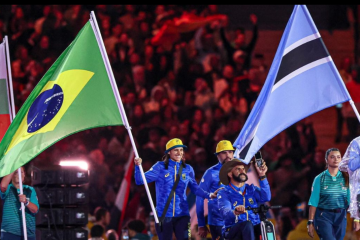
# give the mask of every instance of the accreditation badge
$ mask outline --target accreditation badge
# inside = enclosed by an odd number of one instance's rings
[[[254,202],[252,198],[249,198],[248,200],[250,204],[254,204]]]
[[[182,174],[182,179],[185,180],[186,180],[186,174],[184,174],[186,173]]]

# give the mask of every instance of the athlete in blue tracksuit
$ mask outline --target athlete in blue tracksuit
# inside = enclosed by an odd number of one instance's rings
[[[158,217],[162,216],[165,206],[167,200],[177,176],[181,163],[183,166],[182,173],[180,177],[179,183],[175,191],[175,194],[168,207],[161,229],[157,223],[156,226],[156,230],[160,240],[170,240],[174,231],[177,240],[190,239],[191,235],[190,230],[190,220],[189,209],[186,197],[186,190],[189,185],[191,191],[197,195],[208,199],[216,197],[216,193],[210,193],[203,190],[199,187],[195,179],[193,168],[182,161],[183,155],[183,148],[187,148],[180,139],[175,138],[169,141],[166,146],[164,161],[160,161],[153,165],[145,174],[146,181],[149,183],[155,181],[156,193],[156,208]],[[139,167],[142,160],[139,158],[135,158],[135,180],[137,185],[143,184]]]
[[[222,140],[217,145],[215,153],[219,161],[216,165],[213,166],[206,170],[200,182],[199,187],[206,191],[210,192],[214,192],[219,188],[224,186],[219,179],[219,172],[222,165],[226,162],[230,161],[233,157],[234,149],[230,141]],[[220,214],[218,206],[217,200],[213,200],[208,202],[208,224],[210,229],[211,235],[213,240],[218,239],[223,240],[222,229],[224,222]],[[206,225],[204,214],[204,198],[197,196],[196,199],[196,210],[198,222],[198,232],[201,237],[205,239],[209,231]]]
[[[255,164],[256,169],[259,175],[260,181],[260,188],[255,186],[252,184],[250,185],[245,183],[248,179],[246,174],[248,166],[238,159],[234,159],[222,165],[219,173],[220,181],[225,185],[224,189],[220,190],[217,195],[219,210],[224,222],[223,232],[225,239],[232,239],[255,240],[254,225],[258,225],[260,221],[259,215],[254,213],[252,210],[246,210],[247,207],[258,207],[259,204],[270,201],[271,197],[270,187],[265,175],[267,167],[264,161],[263,164],[260,168]]]

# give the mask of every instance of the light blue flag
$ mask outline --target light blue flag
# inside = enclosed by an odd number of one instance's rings
[[[268,141],[283,130],[302,119],[312,114],[331,106],[350,100],[351,98],[333,61],[305,5],[296,5],[288,22],[282,37],[266,80],[257,100],[237,139],[232,145],[236,148],[235,157],[239,158],[248,164],[257,151]]]

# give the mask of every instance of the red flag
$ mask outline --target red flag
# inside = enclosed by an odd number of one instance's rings
[[[169,20],[167,20],[160,29],[158,33],[151,39],[151,43],[154,45],[172,44],[180,38],[180,33],[190,32],[195,30],[212,22],[218,20],[222,20],[226,18],[226,15],[220,14],[204,17],[198,16],[194,14],[183,14],[180,18],[176,18]]]
[[[133,163],[134,156],[134,152],[132,151],[129,156],[128,160],[125,166],[125,174],[118,192],[117,195],[115,202],[116,207],[121,211],[121,216],[118,227],[118,232],[119,236],[121,234],[122,226],[125,214],[126,206],[127,205],[129,196],[130,190],[131,181],[134,169],[134,161]]]

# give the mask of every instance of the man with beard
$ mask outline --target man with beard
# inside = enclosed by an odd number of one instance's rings
[[[252,183],[251,185],[244,183],[248,180],[247,171],[250,166],[238,159],[235,158],[230,161],[224,163],[220,170],[219,177],[221,182],[226,186],[217,193],[219,211],[224,221],[224,226],[222,230],[225,239],[234,240],[252,240],[259,239],[261,234],[260,225],[260,219],[258,214],[256,214],[251,210],[246,210],[247,207],[255,208],[260,204],[270,201],[271,197],[270,187],[267,179],[265,175],[268,169],[264,161],[260,169],[255,163],[254,165],[258,173],[260,181],[259,184],[261,188],[254,186]]]
[[[219,171],[223,164],[229,161],[233,158],[234,149],[230,141],[226,140],[221,140],[217,145],[215,154],[217,157],[219,162],[215,165],[206,170],[201,180],[199,187],[208,192],[214,192],[219,188],[224,186],[219,179]],[[223,240],[222,233],[222,228],[224,224],[223,220],[218,210],[218,204],[216,200],[208,201],[208,223],[210,230],[211,235],[213,240],[220,238],[219,239]],[[206,225],[204,214],[204,198],[197,196],[196,199],[196,210],[198,222],[198,232],[201,237],[205,239],[209,231]]]

